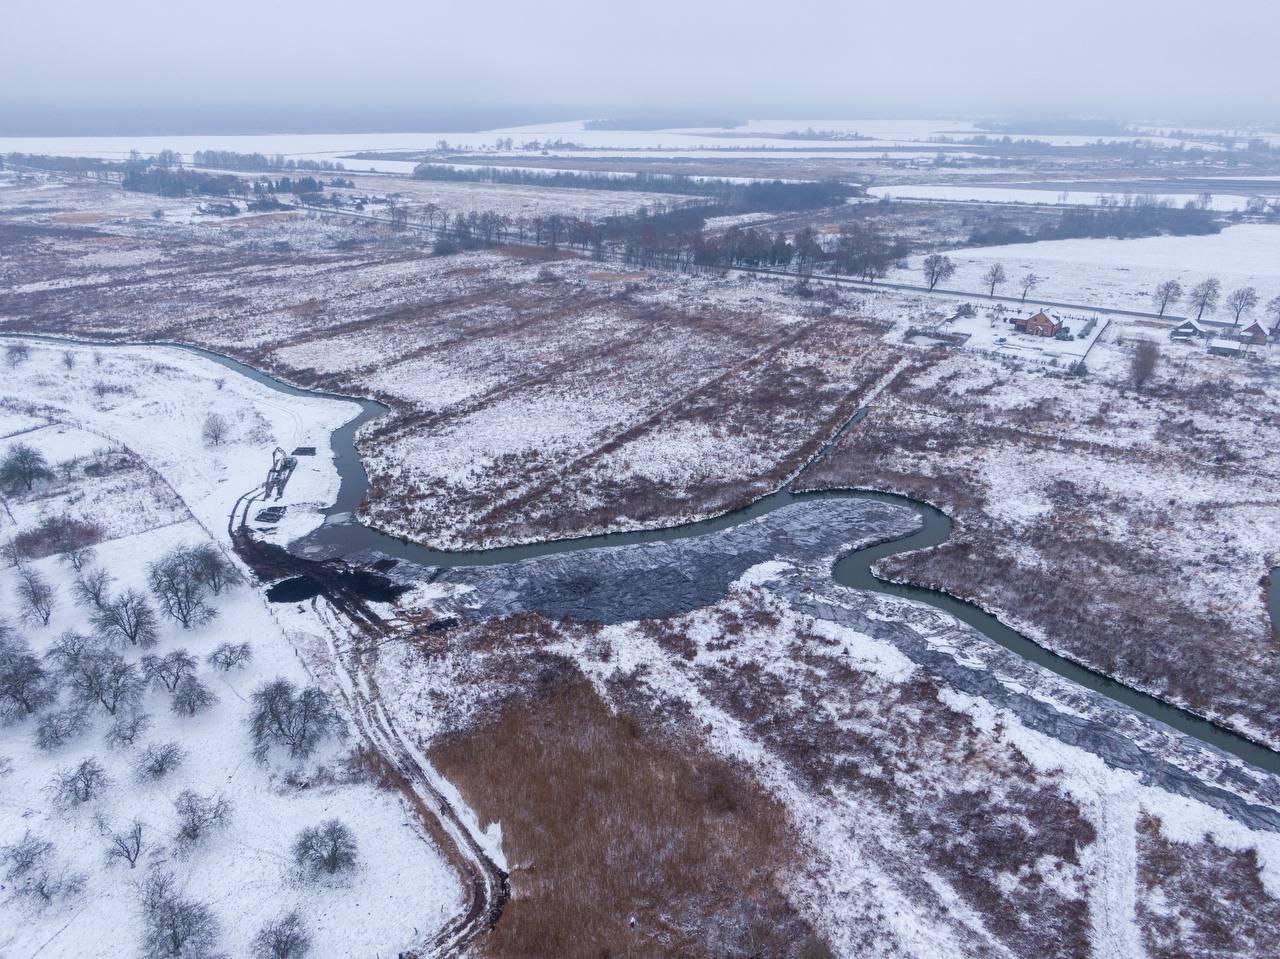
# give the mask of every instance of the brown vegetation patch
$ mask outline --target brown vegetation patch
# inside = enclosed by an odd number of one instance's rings
[[[502,823],[504,849],[511,867],[513,895],[495,931],[481,947],[484,955],[598,959],[609,956],[795,956],[812,934],[778,888],[780,880],[794,860],[794,841],[783,811],[741,768],[690,750],[685,743],[654,732],[623,714],[613,714],[582,677],[565,678],[537,696],[508,703],[494,720],[432,746],[432,759],[484,820]]]
[[[1215,959],[1275,959],[1280,956],[1280,901],[1272,897],[1261,882],[1261,871],[1256,849],[1237,851],[1218,844],[1211,834],[1196,844],[1178,842],[1163,835],[1159,818],[1145,813],[1139,817],[1137,830],[1139,899],[1136,916],[1150,959],[1182,959],[1189,956],[1211,956]]]

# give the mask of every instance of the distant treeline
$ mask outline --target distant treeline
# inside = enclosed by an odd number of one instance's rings
[[[99,173],[118,171],[121,165],[93,157],[76,157],[30,154],[11,152],[4,156],[4,162],[9,165],[26,167],[54,172],[63,172],[80,174]]]
[[[221,150],[195,151],[192,155],[193,165],[209,168],[254,172],[294,171],[298,170],[320,172],[338,172],[346,170],[342,162],[322,161],[288,158],[278,154],[270,157],[260,153],[245,153]]]
[[[211,174],[189,169],[147,166],[128,170],[125,174],[121,184],[123,189],[168,197],[179,198],[197,194],[213,196],[245,195],[248,191],[244,180],[229,174]]]
[[[849,197],[859,195],[860,189],[835,181],[786,182],[779,180],[742,184],[720,179],[709,179],[641,173],[615,176],[609,174],[558,170],[523,170],[483,166],[459,168],[424,162],[415,168],[415,177],[430,180],[514,184],[556,188],[570,188],[626,192],[653,192],[711,198],[732,212],[775,211],[811,209],[842,204]]]
[[[1131,238],[1163,235],[1206,235],[1220,233],[1222,226],[1210,210],[1193,207],[1175,207],[1163,202],[1140,202],[1128,206],[1084,207],[1063,211],[1058,221],[1043,224],[1033,233],[1016,226],[997,224],[972,232],[970,242],[977,245],[1000,245],[1052,239],[1091,238]]]

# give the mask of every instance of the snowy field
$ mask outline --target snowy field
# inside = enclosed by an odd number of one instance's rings
[[[1166,236],[1130,239],[1069,239],[952,251],[949,255],[957,268],[956,275],[944,284],[950,289],[986,291],[982,276],[993,263],[1002,263],[1010,280],[996,292],[1017,296],[1016,281],[1030,271],[1043,279],[1028,299],[1029,306],[1037,298],[1151,312],[1151,294],[1162,280],[1177,279],[1186,291],[1206,277],[1219,278],[1224,296],[1236,288],[1254,285],[1263,304],[1280,293],[1280,226],[1244,224],[1226,227],[1220,234],[1205,236]],[[890,275],[892,281],[919,283],[921,257],[912,257],[907,269]],[[1232,319],[1221,305],[1209,318],[1228,321]],[[1168,311],[1181,316],[1187,307],[1184,301]]]
[[[377,788],[350,761],[353,740],[341,725],[309,758],[293,759],[277,746],[261,764],[250,757],[249,696],[263,682],[282,676],[300,687],[317,682],[331,694],[324,632],[302,615],[290,615],[286,630],[256,588],[242,585],[208,598],[217,617],[187,629],[162,616],[153,656],[187,650],[198,664],[194,673],[217,700],[193,716],[172,711],[169,692],[157,685],[143,692],[137,708],[150,719],[131,746],[103,741],[116,719],[96,704],[86,708],[84,727],[54,748],[37,748],[33,731],[47,712],[68,708],[70,693],[35,717],[0,726],[0,846],[11,846],[30,834],[53,843],[43,866],[64,888],[45,902],[35,895],[0,899],[0,956],[116,957],[136,954],[143,927],[136,884],[154,869],[172,872],[178,892],[209,907],[221,930],[220,947],[242,957],[260,926],[296,908],[312,938],[314,956],[387,955],[417,942],[458,910],[461,892],[451,868],[394,794]],[[54,480],[8,497],[0,517],[0,539],[34,529],[43,520],[64,514],[101,525],[105,536],[85,570],[109,572],[111,597],[131,588],[148,595],[147,565],[174,547],[209,545],[226,552],[226,516],[238,495],[260,482],[273,444],[309,444],[327,452],[327,434],[356,411],[349,403],[282,396],[200,357],[171,348],[66,347],[30,340],[31,356],[6,372],[0,392],[0,455],[20,441],[40,451],[54,468]],[[72,602],[75,573],[68,563],[53,555],[25,562],[53,588],[54,602],[47,624],[22,616],[13,567],[0,568],[0,616],[39,656],[69,631],[91,634],[90,607]],[[356,835],[360,865],[351,874],[315,882],[302,875],[291,858],[291,843],[299,830],[334,818],[345,821]],[[336,489],[336,474],[325,454],[301,465],[288,488],[294,533],[308,530]],[[175,799],[186,790],[231,802],[230,822],[194,844],[178,841]],[[89,758],[101,764],[107,783],[88,800],[64,809],[51,802],[50,781]],[[145,749],[176,741],[183,757],[177,768],[156,780],[140,781],[136,769]],[[135,867],[105,858],[112,837],[141,822],[141,853]],[[204,661],[216,645],[248,641],[252,662],[226,671]],[[230,424],[226,442],[211,448],[200,439],[207,414],[219,413]],[[129,668],[138,669],[141,650],[126,643],[120,649]],[[126,486],[109,485],[115,473],[130,478]]]
[[[341,161],[348,170],[411,173],[413,162],[398,160],[353,160],[348,155],[359,152],[418,152],[435,149],[441,140],[456,150],[481,150],[499,155],[520,155],[521,150],[505,151],[495,145],[499,139],[512,138],[517,146],[532,141],[567,140],[590,150],[641,151],[648,156],[694,151],[735,151],[742,149],[790,149],[806,146],[884,148],[935,145],[936,137],[947,136],[959,139],[984,133],[969,121],[953,119],[898,120],[894,119],[784,119],[750,121],[734,129],[688,128],[635,131],[586,131],[582,120],[537,124],[481,131],[445,131],[378,134],[295,134],[61,137],[0,137],[0,153],[17,152],[124,159],[135,149],[146,155],[172,148],[187,157],[196,150],[226,150],[303,159]],[[1037,135],[1033,138],[1064,146],[1104,141],[1125,141],[1137,138],[1172,148],[1184,142],[1150,134],[1130,136]],[[788,139],[781,134],[810,129],[860,135],[871,139]],[[1215,145],[1197,144],[1206,149],[1217,149]]]

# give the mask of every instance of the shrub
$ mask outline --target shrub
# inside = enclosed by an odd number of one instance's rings
[[[338,819],[331,819],[319,825],[302,830],[295,839],[293,846],[293,856],[295,863],[312,874],[325,873],[331,875],[352,870],[357,863],[357,843],[351,830]]]
[[[189,674],[180,681],[171,699],[171,711],[178,715],[193,716],[216,704],[217,696],[195,676]]]
[[[252,707],[250,724],[255,756],[264,761],[272,743],[288,747],[290,757],[307,757],[330,730],[335,720],[328,698],[318,687],[308,686],[299,693],[291,682],[281,677],[259,687],[252,695]]]
[[[56,774],[49,788],[54,804],[61,808],[70,808],[81,805],[94,799],[110,785],[110,780],[103,766],[92,756],[82,761],[78,766],[61,770]]]
[[[217,646],[207,657],[207,661],[210,665],[222,670],[226,671],[247,665],[252,659],[252,648],[248,642],[236,644],[224,643]]]
[[[130,747],[149,727],[151,722],[149,714],[139,711],[132,711],[117,716],[104,736],[104,740],[109,747],[114,748]]]
[[[214,959],[221,930],[212,911],[202,903],[179,895],[172,873],[157,870],[149,875],[142,885],[141,907],[144,923],[142,954],[145,959]]]
[[[181,848],[189,849],[205,838],[209,833],[227,827],[233,810],[232,802],[221,796],[203,796],[191,790],[183,790],[175,800],[174,804],[178,819],[178,827],[174,842]]]
[[[254,938],[251,949],[252,959],[300,959],[308,954],[311,948],[311,939],[303,927],[301,918],[295,910],[266,924]]]
[[[83,732],[89,726],[89,718],[86,710],[77,703],[62,709],[45,712],[38,719],[35,730],[35,743],[41,750],[50,751],[60,747]]]
[[[147,746],[140,755],[135,765],[135,772],[139,780],[155,782],[163,778],[182,764],[185,758],[185,752],[177,742],[171,741],[164,743],[154,743]]]

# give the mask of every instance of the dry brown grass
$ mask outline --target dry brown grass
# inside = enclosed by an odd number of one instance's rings
[[[56,214],[50,217],[51,221],[56,223],[89,225],[101,222],[106,218],[103,214],[94,212],[79,212],[77,213],[68,213]]]
[[[1210,834],[1197,844],[1180,843],[1162,835],[1160,819],[1145,813],[1138,820],[1139,888],[1138,921],[1148,954],[1154,959],[1181,959],[1188,956],[1210,956],[1220,959],[1275,959],[1280,956],[1280,904],[1261,883],[1261,871],[1256,850],[1236,851],[1216,843]]]
[[[504,849],[512,869],[512,899],[482,952],[492,957],[733,956],[796,956],[812,934],[778,886],[793,861],[795,842],[782,809],[741,769],[702,754],[621,714],[613,714],[582,677],[559,679],[536,697],[510,702],[493,721],[432,747],[432,758],[484,820],[502,822]]]

